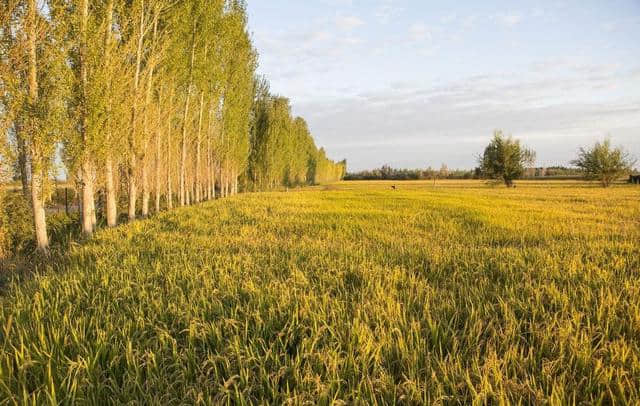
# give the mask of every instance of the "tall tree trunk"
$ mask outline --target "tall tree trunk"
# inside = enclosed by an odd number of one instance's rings
[[[237,172],[238,171],[234,170],[234,184],[233,188],[234,190],[234,194],[238,194],[238,177]]]
[[[210,137],[207,137],[207,150],[206,173],[206,197],[207,201],[212,199],[211,186],[211,176],[212,172],[211,167],[211,142]]]
[[[186,194],[185,199],[186,199],[185,203],[188,207],[191,203],[191,184],[188,182],[187,181],[186,188]]]
[[[34,225],[36,237],[37,249],[41,252],[47,252],[49,245],[49,241],[47,233],[46,217],[44,205],[43,190],[43,181],[45,177],[42,174],[40,170],[34,170],[31,176],[31,187],[32,207],[34,219]]]
[[[195,179],[195,202],[198,203],[202,200],[201,168],[201,136],[203,116],[204,102],[204,91],[201,91],[198,122],[197,134],[196,143],[196,154],[195,171],[194,175]]]
[[[215,200],[216,196],[216,172],[215,168],[211,168],[211,199]]]
[[[180,168],[180,205],[185,206],[186,170],[187,142],[186,138],[187,132],[187,123],[189,108],[190,97],[192,92],[193,71],[195,60],[195,51],[196,45],[195,41],[196,33],[196,24],[194,18],[192,30],[191,51],[189,77],[183,112],[182,129],[182,137],[181,148],[182,150]]]
[[[137,190],[137,186],[135,178],[136,158],[133,152],[130,157],[128,172],[128,218],[130,222],[136,219],[136,208]]]
[[[161,158],[160,154],[161,142],[161,131],[157,130],[156,133],[155,167],[155,212],[156,214],[160,212],[161,192],[160,166]]]
[[[167,135],[168,139],[167,140],[167,159],[166,163],[167,173],[167,195],[166,193],[167,209],[173,209],[173,195],[172,186],[171,167],[172,163],[171,150],[171,141],[169,133]]]
[[[134,90],[133,88],[134,99],[132,103],[131,120],[131,126],[129,134],[129,166],[128,171],[129,193],[128,200],[129,198],[128,217],[130,222],[136,219],[136,210],[137,188],[136,180],[137,154],[135,142],[137,115],[137,102],[140,78],[140,74],[144,35],[144,0],[140,0],[141,6],[137,49],[136,54],[136,62],[134,78]]]
[[[91,235],[93,231],[94,227],[93,214],[91,202],[93,201],[94,195],[93,184],[92,180],[93,176],[92,172],[92,168],[89,160],[85,160],[82,164],[81,172],[82,186],[82,206],[81,210],[82,216],[82,229],[84,234]]]
[[[146,162],[142,162],[141,169],[142,193],[142,202],[141,213],[143,218],[147,218],[149,214],[149,210],[150,194],[148,178],[148,170]]]
[[[116,191],[114,184],[114,174],[113,161],[110,155],[106,157],[105,168],[105,181],[106,203],[106,211],[107,223],[108,227],[115,227],[117,224],[117,214]]]
[[[142,165],[141,169],[142,173],[142,214],[143,218],[147,218],[149,214],[150,190],[148,175],[149,165],[147,157],[147,153],[149,144],[148,130],[149,108],[151,100],[155,67],[155,62],[152,60],[149,66],[149,73],[147,81],[147,87],[145,99],[142,134],[143,140]],[[153,58],[155,51],[157,32],[157,12],[154,16],[151,57]]]
[[[44,205],[43,189],[45,177],[41,166],[44,162],[43,157],[39,154],[37,142],[34,140],[36,131],[35,118],[30,111],[29,116],[30,122],[28,128],[30,132],[31,178],[31,199],[37,248],[41,252],[46,252],[49,246]],[[31,109],[35,109],[38,102],[37,59],[36,51],[37,23],[37,4],[36,0],[29,0],[28,4],[26,25],[27,31],[28,89],[28,102]]]
[[[18,163],[19,169],[22,188],[22,192],[25,199],[28,200],[31,198],[29,188],[29,162],[28,151],[26,143],[24,137],[22,126],[16,121],[14,128],[16,134],[18,154]]]
[[[116,191],[114,185],[114,172],[111,143],[112,138],[110,117],[111,115],[111,101],[107,100],[106,136],[107,140],[106,145],[105,176],[105,184],[106,202],[105,207],[107,223],[107,227],[115,227],[117,223],[117,214]],[[104,43],[103,66],[106,66],[110,61],[110,50],[112,35],[113,12],[114,6],[114,0],[108,0],[105,19],[105,36]],[[111,91],[108,95],[111,96]]]
[[[94,176],[92,160],[88,138],[88,102],[87,97],[88,75],[87,62],[88,64],[88,45],[87,36],[88,14],[88,0],[82,0],[79,8],[80,32],[80,39],[79,64],[78,71],[80,86],[80,101],[79,118],[80,124],[79,129],[82,142],[81,160],[82,204],[82,230],[85,235],[92,235],[95,223],[94,218],[95,211],[94,190]]]
[[[229,175],[227,170],[225,169],[224,173],[223,171],[224,189],[224,196],[222,197],[229,197]]]

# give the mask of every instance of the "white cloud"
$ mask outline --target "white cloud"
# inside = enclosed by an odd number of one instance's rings
[[[374,15],[380,23],[385,24],[389,23],[391,19],[399,15],[403,10],[403,8],[397,5],[395,0],[382,0],[380,4],[375,8]]]
[[[352,30],[363,25],[364,25],[364,21],[358,17],[352,16],[339,16],[335,18],[335,23],[338,28],[342,30]]]
[[[409,27],[409,37],[414,41],[432,40],[432,31],[426,24],[422,23],[416,23]]]
[[[310,101],[300,104],[297,110],[307,118],[320,145],[328,145],[331,156],[350,158],[352,169],[362,169],[392,162],[399,166],[425,166],[433,161],[444,160],[452,166],[468,167],[474,165],[473,156],[480,151],[494,129],[499,128],[519,138],[538,151],[541,164],[566,164],[578,146],[586,145],[608,134],[612,135],[614,142],[624,145],[636,154],[640,153],[634,140],[640,127],[640,69],[614,70],[609,66],[590,66],[582,70],[577,67],[570,72],[541,78],[531,77],[529,73],[481,75],[447,84],[429,87],[409,83],[327,101]],[[622,93],[611,92],[622,85],[631,88]]]
[[[521,23],[523,18],[521,14],[510,13],[512,14],[499,14],[494,16],[494,19],[499,23],[505,26],[510,28],[515,26]]]

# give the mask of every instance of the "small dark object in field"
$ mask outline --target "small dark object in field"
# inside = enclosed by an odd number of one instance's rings
[[[390,187],[394,190],[396,190],[397,189],[395,185],[393,185]]]

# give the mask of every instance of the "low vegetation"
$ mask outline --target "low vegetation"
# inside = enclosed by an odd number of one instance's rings
[[[637,188],[628,185],[605,189],[570,182],[520,182],[516,190],[490,187],[478,181],[404,182],[393,191],[389,182],[351,182],[282,193],[247,194],[163,213],[152,219],[98,232],[86,245],[74,247],[64,260],[41,267],[33,278],[7,283],[0,304],[0,398],[4,404],[87,403],[177,404],[218,403],[374,403],[631,404],[640,402],[640,211]]]

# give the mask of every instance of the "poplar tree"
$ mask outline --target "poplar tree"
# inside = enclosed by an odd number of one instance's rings
[[[254,77],[258,58],[248,31],[246,2],[238,0],[14,0],[0,0],[0,130],[2,134],[0,165],[14,163],[33,212],[35,238],[40,251],[48,248],[45,208],[56,151],[60,150],[69,180],[73,180],[80,193],[81,229],[87,236],[94,232],[99,215],[103,215],[109,228],[116,225],[118,210],[126,211],[131,222],[139,212],[144,217],[162,210],[215,198],[218,193],[224,197],[238,193],[241,188],[255,190],[336,180],[343,174],[342,166],[327,159],[323,150],[318,151],[304,119],[292,117],[288,99],[270,95],[267,79]],[[102,214],[95,211],[98,200],[104,207]]]

